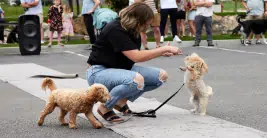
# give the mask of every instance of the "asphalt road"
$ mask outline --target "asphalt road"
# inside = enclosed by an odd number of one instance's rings
[[[200,47],[196,48],[190,47],[190,43],[183,43],[179,45],[183,51],[185,55],[194,52],[198,53],[206,61],[209,66],[209,72],[204,78],[207,84],[213,87],[214,94],[208,106],[207,113],[208,115],[267,132],[267,100],[267,67],[266,63],[267,55],[267,45],[255,45],[248,47],[241,46],[239,41],[216,41],[217,47],[213,48]],[[66,127],[62,127],[58,124],[57,117],[57,112],[52,113],[47,119],[48,121],[44,127],[37,127],[36,122],[40,112],[44,106],[45,102],[9,84],[0,81],[0,86],[1,90],[0,97],[0,131],[1,137],[64,137],[123,137],[107,129],[103,129],[97,130],[93,129],[89,123],[81,118],[78,119],[78,130],[70,130]],[[85,45],[68,47],[63,49],[57,48],[43,48],[41,56],[20,56],[18,49],[0,49],[0,64],[27,63],[35,63],[65,73],[78,73],[80,77],[85,79],[86,63],[90,51],[84,49]],[[138,65],[159,67],[167,71],[169,75],[169,80],[165,85],[158,89],[142,95],[147,98],[155,98],[159,101],[162,102],[179,88],[183,81],[183,73],[179,71],[179,66],[184,64],[183,61],[184,56],[177,56],[173,57],[161,57]],[[186,89],[183,89],[177,96],[170,100],[168,104],[185,109],[192,109],[188,103],[189,95]]]

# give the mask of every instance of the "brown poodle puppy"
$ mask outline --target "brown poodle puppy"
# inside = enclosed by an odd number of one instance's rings
[[[207,65],[202,58],[201,58],[195,53],[194,53],[191,55],[186,57],[184,60],[186,67],[180,67],[181,70],[185,72],[184,78],[184,82],[189,90],[191,94],[190,101],[190,103],[194,105],[194,109],[190,110],[190,111],[194,113],[199,112],[201,116],[202,115],[206,115],[206,108],[208,103],[208,99],[212,94],[213,96],[212,88],[204,83],[203,76],[204,78],[204,74],[208,72],[208,67]]]
[[[40,119],[38,120],[38,124],[40,127],[43,123],[46,116],[54,111],[55,107],[59,107],[60,108],[59,121],[62,125],[67,125],[69,124],[69,128],[74,129],[76,129],[76,118],[78,113],[84,113],[94,128],[102,128],[103,124],[97,120],[93,114],[92,109],[93,109],[93,105],[99,101],[103,103],[104,103],[111,98],[107,89],[104,85],[100,84],[95,84],[91,86],[87,89],[57,89],[53,80],[49,78],[45,78],[42,84],[42,89],[45,90],[47,86],[51,91],[51,94],[49,95],[47,104],[45,108],[41,113],[40,115]],[[69,111],[69,122],[70,123],[66,123],[64,118],[65,116]]]

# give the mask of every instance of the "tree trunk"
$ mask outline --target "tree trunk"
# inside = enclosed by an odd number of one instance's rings
[[[79,0],[76,0],[77,10],[77,17],[80,13],[80,11]]]
[[[237,12],[237,2],[238,4],[237,0],[235,0],[235,5],[234,12]]]
[[[74,12],[73,9],[73,4],[72,0],[68,0],[69,5],[72,11]]]

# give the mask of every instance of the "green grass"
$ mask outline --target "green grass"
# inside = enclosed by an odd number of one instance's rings
[[[225,2],[222,2],[223,6],[224,6],[223,10],[226,12],[234,12],[235,4],[235,2],[233,1],[229,1]],[[245,9],[240,1],[239,3],[238,1],[237,6],[237,10],[245,10]]]
[[[20,6],[10,6],[6,4],[5,5],[1,5],[2,8],[5,12],[5,18],[9,18],[16,19],[21,15],[24,14],[24,9]],[[43,15],[45,18],[48,14],[48,11],[50,6],[43,6]],[[77,8],[76,6],[72,7],[74,8],[74,15],[77,15]],[[80,7],[80,11],[81,13],[81,9]]]

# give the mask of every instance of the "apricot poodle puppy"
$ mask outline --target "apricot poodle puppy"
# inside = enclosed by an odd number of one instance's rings
[[[190,110],[191,112],[196,113],[200,113],[200,115],[206,115],[206,110],[208,102],[209,97],[213,95],[212,89],[213,88],[205,84],[203,78],[205,73],[206,74],[208,71],[208,66],[205,62],[200,56],[195,53],[194,53],[189,56],[188,56],[184,59],[185,65],[187,67],[180,67],[181,70],[185,72],[184,77],[184,82],[191,94],[190,101],[191,105],[192,103],[194,107],[194,109]]]
[[[47,104],[43,111],[41,112],[40,117],[38,121],[38,125],[41,126],[44,122],[44,120],[46,116],[54,111],[55,107],[59,107],[60,109],[60,113],[58,118],[61,125],[69,125],[69,128],[74,129],[76,129],[76,120],[77,114],[82,113],[84,113],[94,128],[102,128],[103,124],[97,120],[93,114],[92,109],[93,109],[93,105],[99,101],[100,102],[104,103],[111,98],[107,89],[104,85],[100,84],[95,84],[86,89],[57,89],[55,84],[53,80],[49,78],[45,78],[42,83],[41,89],[46,90],[47,86],[51,91],[51,94],[49,95]],[[64,118],[65,116],[69,111],[69,123],[66,123]]]

